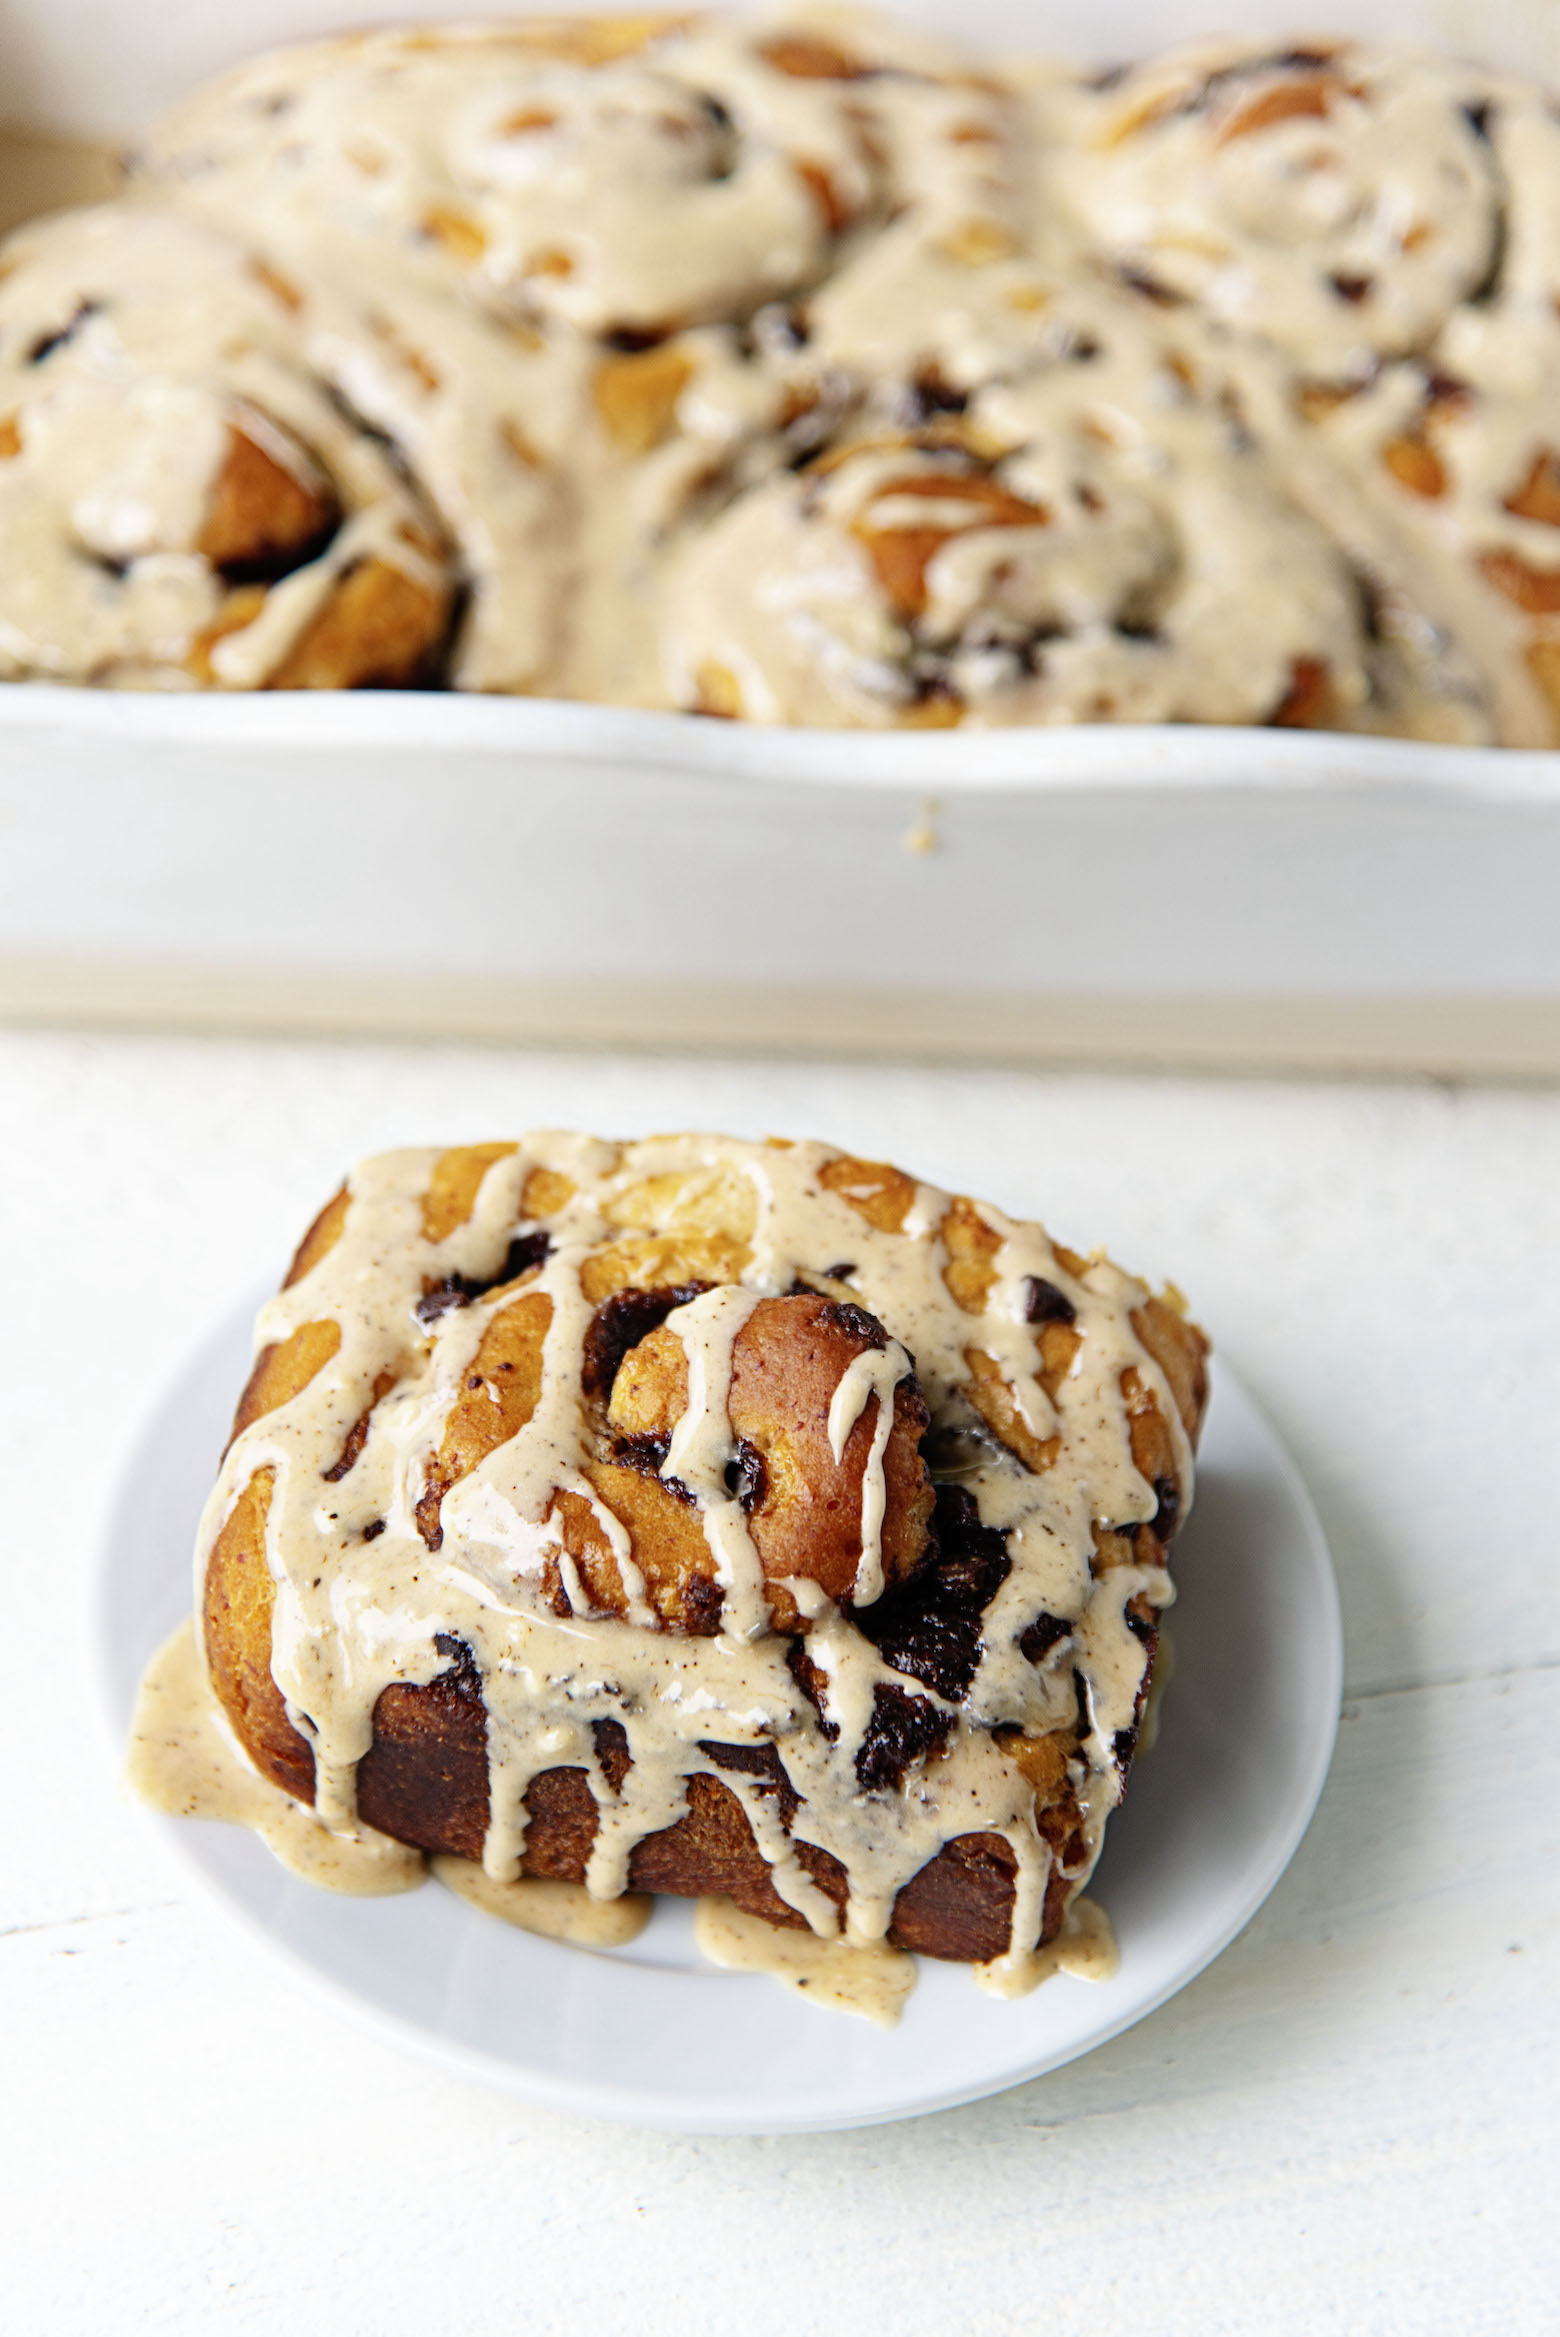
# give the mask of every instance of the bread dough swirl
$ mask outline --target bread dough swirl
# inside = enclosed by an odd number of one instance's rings
[[[823,271],[836,238],[874,206],[879,182],[848,96],[853,76],[788,71],[784,46],[771,64],[761,41],[651,17],[393,31],[327,42],[263,59],[193,100],[140,155],[142,175],[172,182],[231,217],[254,211],[305,246],[321,220],[415,275],[450,274],[501,312],[559,318],[590,332],[650,333],[747,314],[767,299],[792,293]]]
[[[1473,69],[1412,50],[1321,40],[1286,49],[1250,39],[1190,45],[1074,94],[1066,157],[1051,177],[1055,195],[1074,208],[1090,239],[1167,299],[1193,301],[1225,324],[1269,339],[1310,371],[1335,375],[1424,345],[1455,307],[1483,286],[1498,258],[1503,188],[1482,120],[1486,78]]]
[[[213,1682],[240,1740],[261,1769],[345,1834],[363,1820],[424,1847],[481,1856],[491,1876],[570,1871],[601,1898],[638,1888],[731,1889],[754,1913],[961,1957],[1023,1956],[1054,1933],[1092,1864],[1131,1760],[1160,1611],[1172,1596],[1164,1551],[1190,1497],[1206,1343],[1174,1310],[1106,1261],[1055,1248],[1040,1229],[827,1147],[680,1135],[620,1146],[546,1133],[504,1144],[390,1154],[361,1165],[308,1234],[283,1293],[261,1313],[256,1366],[200,1533],[195,1584]],[[745,1833],[713,1886],[697,1847],[729,1800]],[[555,1812],[586,1785],[584,1837],[565,1862]]]
[[[747,720],[814,722],[1346,721],[1368,694],[1358,597],[1343,560],[1288,498],[1277,475],[1198,385],[1192,366],[1126,299],[1037,285],[1032,271],[1023,279],[1035,305],[1011,316],[1033,352],[972,396],[951,388],[961,352],[939,348],[922,398],[954,408],[905,431],[854,426],[803,470],[755,486],[703,532],[673,570],[662,613],[663,666],[676,703]]]

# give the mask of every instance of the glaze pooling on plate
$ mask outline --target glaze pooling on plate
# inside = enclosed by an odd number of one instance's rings
[[[1550,745],[1560,733],[1560,594],[1552,413],[1560,125],[1543,90],[1399,43],[1218,39],[1102,75],[1033,59],[990,68],[880,18],[799,8],[741,15],[483,23],[360,33],[266,56],[194,96],[140,145],[120,204],[25,230],[0,256],[0,674],[160,687],[267,688],[449,685],[770,722],[873,727],[1191,721],[1348,729],[1470,744]]]
[[[1173,1597],[1164,1551],[1191,1497],[1204,1342],[1171,1307],[1107,1261],[1054,1247],[1041,1229],[820,1145],[672,1136],[621,1146],[545,1133],[507,1144],[389,1154],[363,1164],[310,1230],[285,1289],[260,1314],[257,1363],[199,1536],[196,1591],[216,1685],[250,1751],[315,1806],[310,1824],[350,1841],[359,1826],[358,1767],[381,1740],[386,1693],[443,1683],[479,1693],[485,1720],[484,1872],[502,1888],[523,1872],[538,1780],[569,1770],[588,1781],[594,1828],[581,1879],[603,1901],[632,1886],[637,1853],[679,1825],[700,1778],[733,1796],[765,1866],[771,1909],[829,1939],[911,1945],[999,1965],[1016,1984],[1088,1878],[1132,1759],[1161,1611]],[[998,1936],[914,1931],[903,1895],[947,1850],[975,1843],[1002,1857],[1007,1912]],[[279,1733],[258,1754],[229,1620],[257,1594],[245,1551],[265,1568],[267,1693],[286,1699]],[[701,1873],[660,1887],[709,1890]]]
[[[1336,1733],[1343,1650],[1326,1542],[1291,1461],[1227,1367],[1216,1376],[1200,1451],[1198,1503],[1176,1562],[1180,1663],[1159,1746],[1116,1816],[1091,1890],[1110,1905],[1121,1964],[1110,1987],[1045,1986],[1016,2003],[994,2002],[957,1968],[925,1960],[898,2030],[821,2022],[793,1992],[710,1969],[696,1948],[688,1902],[662,1898],[642,1940],[604,1955],[563,1948],[467,1910],[446,1890],[416,1890],[370,1904],[288,1883],[262,1845],[238,1828],[149,1816],[152,1837],[179,1878],[267,1955],[390,2045],[540,2105],[679,2130],[761,2133],[869,2124],[971,2101],[1054,2068],[1133,2026],[1204,1968],[1251,1918],[1288,1863],[1311,1816]],[[128,1461],[101,1549],[93,1634],[104,1716],[116,1749],[128,1731],[143,1661],[189,1605],[188,1540],[249,1359],[253,1303],[225,1313],[159,1396]]]
[[[334,1834],[321,1825],[309,1808],[260,1775],[237,1741],[212,1691],[193,1622],[187,1620],[155,1654],[141,1681],[131,1725],[127,1778],[137,1795],[150,1806],[172,1816],[212,1818],[247,1827],[266,1843],[280,1863],[306,1880],[348,1896],[383,1896],[419,1886],[426,1875],[419,1853],[362,1825]]]

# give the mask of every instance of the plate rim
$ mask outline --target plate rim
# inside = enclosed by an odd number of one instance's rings
[[[1334,1758],[1344,1693],[1345,1646],[1336,1573],[1322,1521],[1296,1461],[1242,1377],[1220,1358],[1216,1385],[1258,1431],[1273,1484],[1282,1492],[1304,1544],[1316,1610],[1309,1659],[1320,1671],[1306,1765],[1295,1770],[1288,1819],[1220,1920],[1170,1975],[1138,1994],[1079,2039],[1016,2058],[1001,2072],[843,2109],[761,2114],[660,2101],[620,2082],[561,2076],[454,2039],[352,1987],[244,1901],[200,1852],[208,1824],[154,1811],[126,1792],[134,1818],[149,1831],[223,1923],[368,2030],[459,2076],[551,2111],[659,2131],[739,2137],[858,2130],[965,2107],[1034,2080],[1094,2052],[1153,2014],[1207,1970],[1249,1925],[1290,1865],[1314,1818]],[[129,1714],[110,1629],[111,1597],[132,1505],[159,1427],[207,1354],[254,1316],[252,1297],[216,1315],[143,1404],[101,1514],[89,1587],[91,1670],[104,1746],[122,1779]],[[669,1978],[699,1982],[701,1975],[664,1967]],[[272,1855],[255,1839],[257,1857]]]

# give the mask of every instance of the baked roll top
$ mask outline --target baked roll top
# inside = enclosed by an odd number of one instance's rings
[[[1080,89],[1057,110],[1070,150],[1052,173],[1052,190],[1123,270],[1167,302],[1194,301],[1225,324],[1268,339],[1312,371],[1341,375],[1426,344],[1456,305],[1480,289],[1497,263],[1503,229],[1503,184],[1484,127],[1488,75],[1415,49],[1320,39],[1284,49],[1269,42],[1222,39],[1190,45]]]
[[[927,724],[1109,720],[1345,723],[1369,696],[1360,592],[1344,560],[1293,500],[1190,355],[1129,299],[1066,290],[1029,272],[1024,351],[1014,338],[1001,371],[988,380],[961,377],[957,345],[934,347],[918,376],[878,395],[811,461],[739,495],[672,567],[662,611],[662,667],[675,702],[711,713],[774,721]],[[897,429],[894,410],[927,417]]]
[[[228,239],[185,217],[126,205],[59,217],[20,234],[7,245],[0,307],[0,671],[70,679],[252,687],[350,687],[432,679],[451,621],[455,582],[436,522],[374,436],[354,424],[309,365],[295,323],[301,293]]]
[[[1192,1493],[1192,1446],[1205,1398],[1204,1341],[1178,1311],[1106,1262],[1055,1248],[1040,1230],[827,1147],[687,1136],[616,1145],[548,1134],[512,1143],[388,1155],[359,1168],[306,1236],[284,1290],[270,1306],[196,1557],[206,1655],[217,1695],[256,1765],[340,1830],[364,1820],[423,1847],[482,1857],[492,1874],[571,1873],[607,1897],[625,1887],[726,1892],[774,1920],[837,1926],[961,1957],[1027,1951],[1059,1925],[1126,1779],[1168,1580],[1165,1551]]]
[[[227,217],[255,203],[304,236],[318,217],[399,266],[450,274],[502,312],[559,318],[592,333],[646,334],[743,315],[821,274],[840,235],[882,203],[884,184],[855,88],[869,68],[822,39],[644,15],[394,31],[325,42],[261,60],[191,101],[139,158],[142,171],[219,206]]]

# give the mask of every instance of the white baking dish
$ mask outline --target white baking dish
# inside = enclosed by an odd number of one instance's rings
[[[1296,732],[1102,729],[893,735],[775,732],[616,710],[434,695],[167,698],[0,684],[0,1010],[25,1014],[953,1052],[1560,1071],[1560,755],[1440,748]],[[376,6],[268,0],[147,12],[113,0],[0,0],[0,112],[32,129],[89,138],[130,130],[234,55],[380,13]],[[1140,0],[1080,19],[1059,6],[985,0],[977,28],[992,46],[1129,54],[1209,25],[1196,0]],[[1405,8],[1383,0],[1349,11],[1348,29],[1417,33],[1529,71],[1560,73],[1554,17],[1541,0]],[[1308,8],[1262,2],[1217,12],[1244,27],[1318,30]],[[972,11],[923,0],[902,11],[970,38]]]

